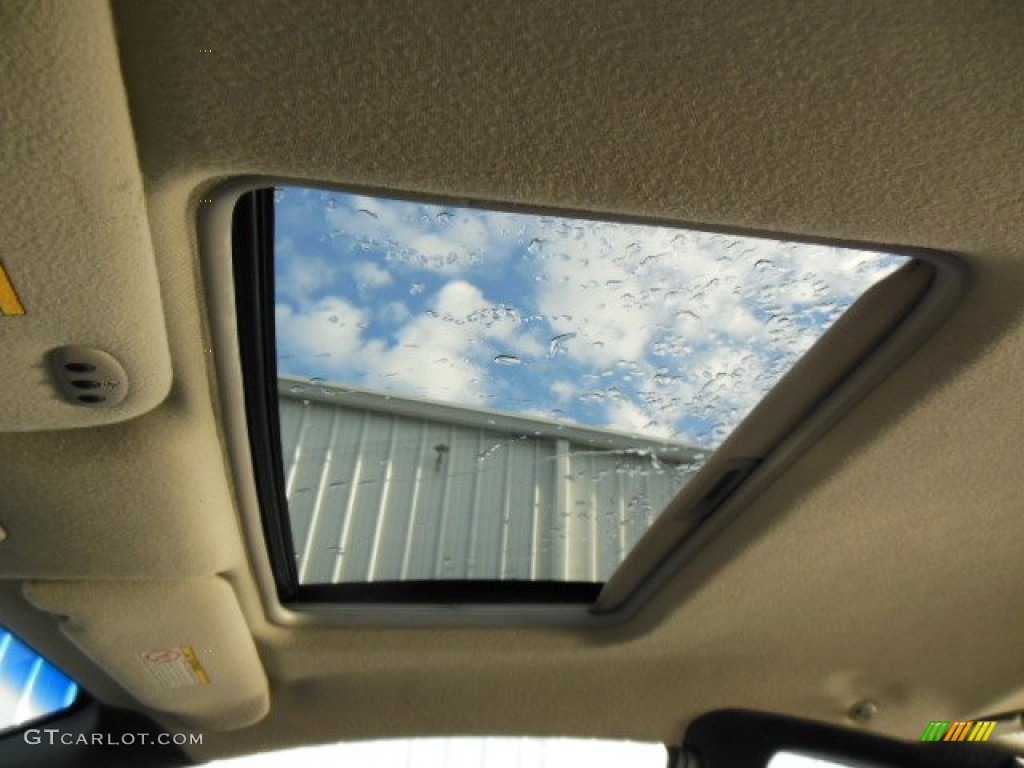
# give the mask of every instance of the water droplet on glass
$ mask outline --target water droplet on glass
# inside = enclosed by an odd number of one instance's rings
[[[478,464],[482,464],[489,458],[497,451],[503,446],[499,443],[492,446],[477,456],[477,460]]]
[[[425,283],[417,282],[412,285],[409,291],[410,295],[419,295],[425,292],[426,288]]]
[[[307,387],[301,384],[295,384],[290,387],[290,391],[293,393],[300,393],[306,391]]]
[[[338,315],[332,315],[328,318],[330,323],[335,323],[335,324],[339,322],[339,318]]]
[[[279,203],[282,202],[285,196],[285,193],[283,189],[276,188],[274,189],[273,198],[275,203]]]
[[[564,349],[564,344],[570,340],[576,338],[577,334],[569,332],[557,335],[551,339],[549,343],[548,356],[550,359],[556,356],[560,350]]]
[[[313,377],[309,380],[311,384],[316,385],[325,383],[327,381],[323,378],[319,377]]]
[[[510,366],[521,365],[521,359],[513,355],[500,354],[494,357],[494,363],[502,365]]]

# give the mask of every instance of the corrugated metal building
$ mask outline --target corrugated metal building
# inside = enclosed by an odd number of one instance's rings
[[[284,377],[279,381],[281,428],[285,477],[300,584],[435,579],[605,581],[695,469],[697,450],[680,444],[641,441],[620,433],[324,385]]]

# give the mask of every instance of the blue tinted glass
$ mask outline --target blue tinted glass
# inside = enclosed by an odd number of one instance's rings
[[[7,630],[0,626],[0,730],[20,726],[70,707],[77,697],[79,689],[76,683]]]
[[[566,424],[589,426],[713,451],[793,365],[865,291],[908,261],[899,255],[746,236],[720,234],[645,224],[599,221],[380,198],[318,189],[284,188],[275,190],[275,276],[278,365],[280,373],[318,382],[336,383],[389,395],[431,399],[467,409],[488,409]]]
[[[895,254],[642,224],[433,204],[313,189],[279,188],[274,191],[275,327],[283,466],[299,584],[448,580],[604,582],[610,577],[678,492],[775,385],[855,301],[909,260]]]

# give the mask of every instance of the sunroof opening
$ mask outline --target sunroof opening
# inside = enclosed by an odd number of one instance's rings
[[[284,186],[273,191],[273,280],[280,456],[297,585],[365,585],[370,596],[409,595],[391,585],[488,582],[492,595],[519,593],[512,585],[544,585],[551,599],[591,600],[668,504],[766,394],[865,291],[910,261],[904,256],[856,249],[705,232],[634,222],[617,222]],[[559,591],[558,585],[586,585],[582,591]],[[543,599],[542,589],[522,593]]]

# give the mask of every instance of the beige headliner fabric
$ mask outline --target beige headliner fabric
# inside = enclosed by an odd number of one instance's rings
[[[301,742],[423,733],[544,733],[677,740],[691,719],[715,707],[746,705],[839,722],[861,696],[878,700],[877,731],[916,739],[926,722],[1024,706],[1018,639],[1024,634],[1020,449],[1024,432],[1019,393],[1024,360],[1024,229],[1021,158],[1024,150],[1024,6],[1015,2],[621,2],[470,3],[416,0],[390,4],[193,2],[114,2],[114,13],[176,372],[175,395],[149,416],[102,430],[20,436],[0,439],[0,523],[12,515],[24,532],[45,520],[46,536],[11,537],[0,560],[20,564],[9,575],[79,578],[104,572],[142,578],[171,577],[170,559],[195,557],[186,571],[229,570],[263,657],[274,698],[268,718],[236,734],[208,734],[198,755],[209,756]],[[268,625],[238,543],[214,415],[197,290],[194,224],[198,198],[220,178],[253,172],[371,186],[941,248],[962,255],[975,281],[962,310],[932,340],[786,474],[627,627],[595,636],[553,630],[363,629],[286,630]],[[89,451],[91,471],[112,484],[85,512],[69,469]],[[113,265],[136,257],[131,249],[93,246],[89,254]],[[137,536],[109,548],[100,537],[128,519]],[[89,664],[69,646],[62,661],[73,672]],[[190,500],[199,490],[217,502],[201,515]],[[53,202],[27,189],[27,205],[40,210]],[[62,541],[60,525],[73,525],[82,546]],[[104,48],[102,34],[81,44]]]
[[[99,4],[5,3],[0,8],[0,69],[3,73],[0,106],[3,122],[0,139],[4,184],[0,186],[0,260],[6,267],[27,311],[23,317],[0,317],[0,345],[4,359],[0,369],[0,432],[93,426],[130,419],[153,408],[166,397],[172,378],[162,306],[137,158],[108,10]],[[72,344],[96,347],[113,354],[127,370],[128,396],[117,407],[97,409],[70,405],[60,398],[44,362],[48,350]]]
[[[206,361],[190,260],[187,242],[163,254],[160,296],[135,150],[118,64],[110,12],[104,3],[32,3],[1,3],[0,100],[4,110],[3,169],[0,257],[13,271],[30,314],[22,318],[0,318],[0,384],[5,386],[0,411],[0,430],[94,425],[136,414],[162,401],[156,412],[112,427],[0,434],[0,523],[10,536],[0,548],[0,577],[127,579],[183,578],[212,575],[239,563],[240,550],[230,491],[221,470],[222,460],[204,374]],[[98,412],[62,404],[36,365],[49,345],[74,341],[115,350],[128,371],[132,395],[121,408]],[[166,339],[168,326],[173,330],[175,366],[183,371],[168,398],[171,368]],[[183,214],[179,216],[180,233],[188,235]]]

